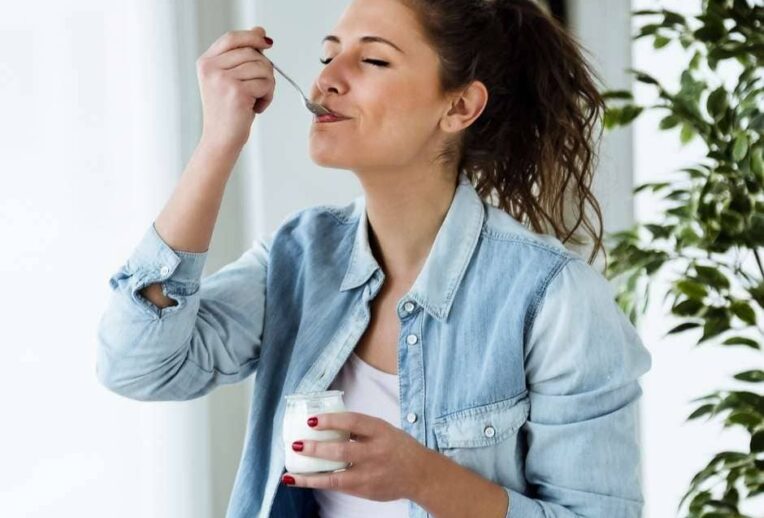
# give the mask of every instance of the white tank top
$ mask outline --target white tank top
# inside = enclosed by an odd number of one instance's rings
[[[383,419],[395,427],[400,428],[399,382],[397,374],[391,374],[377,369],[364,361],[353,352],[328,389],[344,390],[343,400],[347,411],[359,412]],[[313,489],[318,504],[320,518],[408,518],[408,500],[404,499],[382,502],[362,498],[338,491]]]

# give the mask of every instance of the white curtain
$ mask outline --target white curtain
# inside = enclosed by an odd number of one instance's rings
[[[121,398],[98,385],[95,375],[95,330],[109,293],[107,278],[117,270],[166,201],[199,135],[199,103],[192,74],[201,37],[195,3],[176,1],[105,2],[92,0],[5,2],[0,9],[0,245],[0,274],[3,365],[0,392],[3,425],[0,429],[0,516],[29,518],[63,516],[158,517],[206,517],[223,515],[240,451],[246,410],[246,385],[219,396],[213,409],[209,398],[185,403],[141,403]],[[210,269],[240,253],[242,233],[231,233],[210,260]],[[210,421],[211,412],[229,413],[236,432],[224,436]],[[217,436],[231,440],[212,443]]]

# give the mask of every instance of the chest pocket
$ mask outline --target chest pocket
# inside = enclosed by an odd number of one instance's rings
[[[524,438],[520,436],[519,431],[528,418],[530,407],[527,391],[517,396],[489,404],[472,407],[436,418],[433,422],[433,431],[435,435],[438,451],[460,464],[477,472],[489,479],[507,486],[516,486],[522,483],[522,472],[524,456]]]

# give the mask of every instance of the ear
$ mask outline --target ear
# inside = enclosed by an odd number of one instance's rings
[[[485,108],[488,100],[488,91],[484,84],[480,81],[474,79],[468,87],[451,98],[448,111],[442,117],[439,125],[442,130],[448,133],[457,133],[469,126],[478,118]]]

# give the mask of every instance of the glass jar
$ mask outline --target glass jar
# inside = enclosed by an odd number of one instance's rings
[[[307,425],[307,418],[320,414],[346,411],[342,396],[345,392],[341,390],[329,390],[320,392],[298,393],[285,396],[286,402],[282,433],[285,452],[285,467],[288,472],[299,474],[329,472],[347,468],[349,463],[307,456],[292,450],[292,442],[302,439],[320,441],[347,441],[351,438],[349,432],[338,430],[316,430]]]

